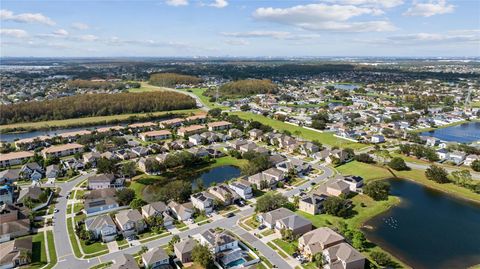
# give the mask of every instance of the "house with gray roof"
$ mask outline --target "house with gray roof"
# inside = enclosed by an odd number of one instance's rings
[[[124,236],[125,237],[142,232],[145,228],[146,225],[142,216],[138,210],[132,209],[125,210],[118,212],[115,216],[115,220],[119,229]]]
[[[321,227],[306,233],[298,239],[298,244],[299,248],[303,255],[311,259],[317,254],[330,247],[340,243],[345,242],[345,238],[331,229],[327,227]]]
[[[114,263],[110,266],[110,269],[140,269],[135,259],[132,255],[128,254],[124,254],[117,258],[116,258]]]
[[[200,243],[208,246],[213,253],[216,254],[223,251],[230,250],[238,248],[238,241],[236,238],[224,231],[219,231],[212,229],[208,229],[200,234]]]
[[[192,252],[197,243],[198,242],[191,238],[187,238],[187,239],[181,241],[175,244],[174,245],[174,252],[177,258],[183,263],[187,263],[192,262]]]
[[[93,232],[93,233],[97,239],[101,239],[104,242],[109,242],[114,240],[117,234],[117,230],[116,226],[114,222],[109,215],[94,216],[96,217],[87,218],[85,221],[85,226],[87,230]]]
[[[212,212],[213,210],[213,205],[215,197],[211,194],[205,191],[201,192],[195,193],[190,196],[193,207],[196,208],[201,211],[205,211],[207,214]]]
[[[142,206],[141,209],[141,213],[144,218],[148,218],[148,217],[160,215],[168,210],[167,206],[166,205],[163,201],[158,201]]]
[[[326,263],[323,268],[330,269],[364,269],[365,265],[365,257],[358,251],[347,243],[342,243],[335,245],[324,250],[323,251],[323,255],[325,259]]]
[[[300,235],[306,233],[312,229],[312,223],[305,218],[296,214],[290,210],[282,207],[263,214],[257,216],[258,221],[271,229],[275,229],[278,233],[283,229],[291,230],[294,235]]]
[[[155,269],[164,268],[169,268],[169,256],[163,248],[159,247],[156,247],[151,249],[146,252],[141,256],[143,264],[145,268]]]

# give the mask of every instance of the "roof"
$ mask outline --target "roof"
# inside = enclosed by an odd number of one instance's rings
[[[290,216],[277,220],[284,224],[285,227],[295,230],[295,229],[307,226],[311,226],[312,223],[304,217],[295,214]]]
[[[219,232],[213,229],[209,229],[201,233],[201,235],[210,245],[215,246],[220,246],[236,241],[236,239],[232,236],[223,231]]]
[[[92,176],[88,178],[88,182],[91,183],[109,183],[115,178],[113,174],[99,174]]]
[[[200,115],[196,115],[187,117],[186,120],[189,121],[200,119],[205,119],[206,117],[206,115],[204,114]]]
[[[184,119],[180,118],[172,118],[174,119],[164,120],[165,121],[160,121],[160,124],[165,125],[165,124],[168,125],[179,123],[185,122],[184,121]]]
[[[113,269],[139,269],[139,267],[135,259],[132,255],[128,254],[123,254],[123,255],[116,259],[114,264],[112,264],[110,268]]]
[[[267,222],[273,224],[278,220],[294,215],[294,213],[290,210],[282,207],[277,209],[276,209],[266,213],[262,214],[263,219]]]
[[[142,259],[149,265],[159,261],[161,261],[169,258],[168,254],[166,253],[164,249],[160,247],[156,247],[156,248],[151,249],[142,255]]]
[[[277,177],[281,177],[283,175],[283,171],[280,170],[276,168],[270,168],[262,172],[265,174]]]
[[[190,125],[192,126],[183,127],[179,128],[178,131],[179,132],[188,132],[204,129],[205,127],[201,125]]]
[[[344,237],[327,227],[321,227],[306,233],[299,238],[299,242],[303,243],[304,245],[308,245],[315,250],[314,248],[319,247],[316,251],[320,251],[322,246],[330,245],[336,242],[340,242],[344,241]]]
[[[17,151],[19,152],[14,152],[2,154],[0,154],[0,161],[14,160],[16,159],[25,158],[29,158],[34,156],[34,153],[30,151]]]
[[[144,122],[142,123],[137,123],[128,125],[129,128],[137,128],[148,127],[155,126],[158,124],[151,122]]]
[[[4,178],[12,180],[15,180],[19,178],[20,177],[20,173],[21,169],[7,169],[9,170],[0,171],[0,178]]]
[[[42,150],[42,153],[50,153],[59,152],[67,150],[75,149],[79,148],[83,148],[84,146],[80,144],[74,143],[70,143],[68,144],[58,145],[52,146],[48,148]]]
[[[121,211],[116,214],[115,213],[115,218],[120,225],[122,226],[128,222],[131,221],[137,222],[138,221],[143,220],[143,218],[139,211],[135,209],[128,209],[130,210],[125,210]]]
[[[210,127],[218,127],[222,126],[231,125],[231,123],[226,121],[219,121],[215,122],[212,122],[207,124],[209,128]]]
[[[30,252],[31,254],[32,250],[32,237],[25,237],[10,241],[0,244],[0,253],[2,253],[2,255],[0,259],[0,265],[4,265],[7,264],[12,263],[19,253],[20,250],[26,250]]]
[[[19,219],[21,220],[12,221],[0,224],[0,236],[4,235],[18,232],[22,231],[26,233],[30,232],[30,220],[28,219]]]
[[[109,131],[114,130],[118,131],[123,129],[126,127],[120,126],[119,125],[117,126],[104,127],[96,129],[97,132],[100,133],[108,132]]]
[[[87,130],[79,130],[81,131],[68,132],[62,133],[57,136],[59,136],[65,138],[73,137],[78,135],[79,136],[90,134],[92,133],[91,131]]]
[[[347,263],[365,259],[365,257],[353,247],[346,243],[341,243],[328,248],[327,249],[328,254],[329,252],[330,257],[337,257],[338,259],[343,261]]]
[[[194,239],[190,238],[183,240],[175,244],[174,245],[174,249],[179,252],[182,253],[187,253],[191,252],[197,243]]]
[[[92,230],[106,226],[115,226],[115,224],[109,215],[101,215],[99,216],[98,216],[86,219],[85,222],[86,227],[88,230]]]
[[[90,199],[86,199],[84,200],[84,204],[85,210],[96,207],[101,206],[107,205],[118,204],[118,203],[115,198],[109,197],[102,197],[100,198]]]
[[[171,132],[167,130],[156,130],[158,131],[153,131],[141,133],[140,135],[147,136],[158,136],[167,135],[171,135]]]
[[[166,204],[162,201],[160,201],[152,203],[142,206],[142,211],[146,213],[146,214],[150,216],[155,214],[163,212],[167,210]]]
[[[115,197],[116,193],[116,189],[112,188],[106,188],[102,189],[98,189],[92,190],[87,194],[85,195],[85,199],[93,199],[111,197]]]

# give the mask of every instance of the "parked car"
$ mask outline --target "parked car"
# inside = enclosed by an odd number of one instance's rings
[[[257,228],[260,230],[262,230],[266,228],[266,225],[262,224]]]
[[[229,213],[228,213],[226,217],[229,218],[233,217],[234,215],[235,217],[235,214],[231,212]]]

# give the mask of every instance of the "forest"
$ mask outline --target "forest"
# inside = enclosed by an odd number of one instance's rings
[[[175,87],[176,85],[183,84],[194,85],[202,82],[202,79],[194,76],[185,75],[173,73],[155,73],[157,74],[152,74],[150,77],[150,83],[153,85],[165,87]]]
[[[136,82],[124,82],[102,81],[97,81],[78,79],[74,79],[76,80],[71,80],[66,83],[67,88],[70,89],[75,89],[79,88],[86,89],[94,89],[111,90],[115,89],[122,90],[129,88],[138,88],[140,87],[140,83]]]
[[[196,103],[194,99],[184,94],[166,91],[159,92],[131,93],[107,94],[89,94],[79,95],[38,102],[29,102],[6,105],[0,105],[0,124],[7,124],[21,122],[28,122],[77,118],[84,117],[114,115],[128,113],[144,113],[158,111],[166,111],[196,108]]]
[[[219,94],[223,97],[243,97],[258,94],[276,93],[277,89],[277,85],[266,79],[249,79],[247,80],[240,80],[232,82],[227,83],[223,85],[219,89]],[[216,92],[212,89],[205,92],[206,95],[213,96]]]

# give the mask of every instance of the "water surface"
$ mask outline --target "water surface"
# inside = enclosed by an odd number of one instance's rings
[[[421,135],[428,136],[432,136],[437,138],[441,140],[454,142],[465,143],[469,143],[477,141],[480,141],[480,122],[470,122],[459,125],[443,128],[441,128],[431,131],[421,133]]]

